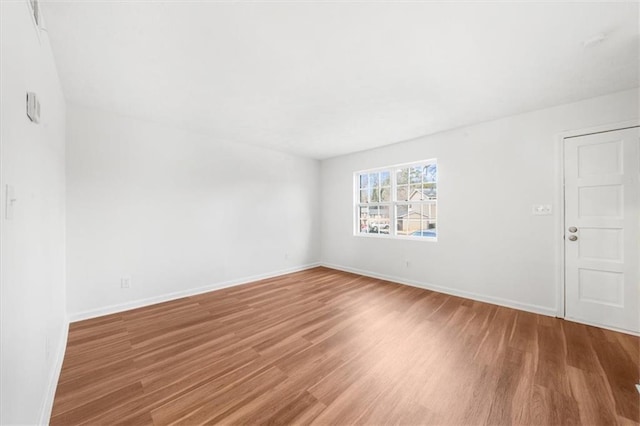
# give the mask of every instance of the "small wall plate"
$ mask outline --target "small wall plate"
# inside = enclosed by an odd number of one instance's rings
[[[532,206],[532,214],[535,215],[551,215],[552,213],[552,206],[547,204],[536,204]]]

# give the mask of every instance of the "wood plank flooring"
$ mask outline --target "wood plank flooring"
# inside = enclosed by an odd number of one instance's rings
[[[639,395],[634,386],[640,380],[639,341],[636,337],[324,268],[315,269],[72,324],[52,414],[51,425],[100,424],[312,424],[485,424],[592,425],[637,424],[640,420]]]

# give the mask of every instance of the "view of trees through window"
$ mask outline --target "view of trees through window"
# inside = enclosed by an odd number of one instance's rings
[[[355,173],[356,185],[356,234],[372,234],[380,236],[388,236],[426,238],[437,238],[437,164],[435,160],[431,160],[408,165],[389,166],[382,169]]]

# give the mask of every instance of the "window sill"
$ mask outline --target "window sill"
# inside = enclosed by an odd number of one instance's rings
[[[380,235],[380,234],[357,233],[352,235],[355,237],[369,238],[378,239],[401,240],[414,241],[420,241],[437,242],[439,237],[433,237],[411,236],[390,235],[384,234]]]

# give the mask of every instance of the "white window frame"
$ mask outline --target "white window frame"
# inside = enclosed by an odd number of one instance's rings
[[[397,206],[406,204],[433,205],[438,209],[439,199],[438,195],[435,200],[405,201],[397,201],[397,169],[404,168],[409,168],[417,166],[425,166],[433,164],[438,165],[437,158],[398,164],[375,168],[357,171],[353,175],[353,235],[357,237],[410,240],[436,242],[439,235],[438,227],[436,224],[436,237],[415,236],[398,234],[396,215]],[[365,203],[360,202],[360,175],[381,172],[389,172],[391,179],[391,195],[390,200],[385,202]],[[389,210],[389,233],[366,233],[360,232],[360,218],[359,211],[361,206],[388,206]],[[438,188],[439,170],[438,170],[435,183],[436,189]],[[437,217],[435,223],[439,223],[439,217]]]

